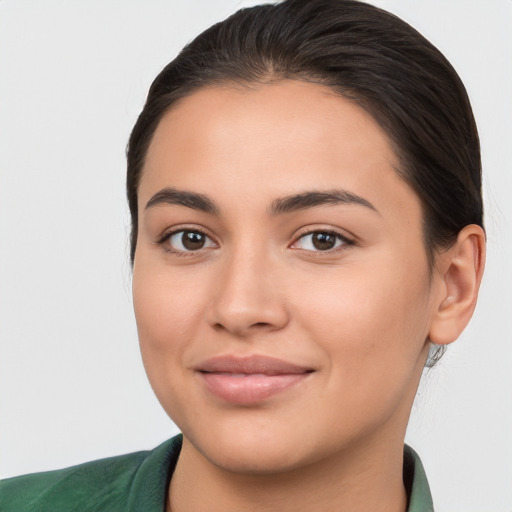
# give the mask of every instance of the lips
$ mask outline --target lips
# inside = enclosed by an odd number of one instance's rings
[[[198,365],[195,369],[209,393],[214,395],[222,400],[233,404],[248,405],[260,403],[279,393],[286,391],[306,379],[314,372],[314,368],[309,368],[271,357],[263,356],[238,357],[232,356],[222,356],[209,359]]]

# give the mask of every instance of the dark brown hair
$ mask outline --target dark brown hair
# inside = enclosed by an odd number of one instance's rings
[[[286,0],[280,3],[242,9],[199,35],[158,75],[151,86],[144,108],[133,129],[127,149],[127,192],[132,221],[131,242],[131,259],[133,264],[137,240],[137,191],[148,147],[159,122],[174,102],[200,88],[230,82],[245,86],[287,79],[295,79],[323,84],[360,105],[374,117],[388,135],[399,161],[397,171],[417,193],[423,205],[425,246],[431,265],[435,249],[449,246],[463,227],[469,224],[483,225],[481,189],[481,166],[478,133],[466,91],[455,70],[441,53],[412,27],[392,14],[365,3],[353,0]]]

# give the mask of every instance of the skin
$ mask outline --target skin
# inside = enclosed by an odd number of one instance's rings
[[[139,189],[139,233],[133,273],[133,297],[143,359],[152,387],[167,413],[184,433],[183,449],[168,492],[173,511],[316,511],[406,511],[406,498],[402,480],[403,441],[410,410],[428,352],[428,337],[439,344],[454,341],[472,314],[483,267],[484,235],[478,226],[467,226],[451,248],[439,254],[433,271],[429,267],[422,234],[422,208],[418,196],[395,172],[396,159],[385,133],[368,113],[320,85],[287,80],[245,89],[227,85],[198,91],[174,105],[158,126],[148,152]],[[194,369],[201,360],[225,354],[270,356],[314,369],[305,380],[259,403],[247,405],[230,404],[210,394]],[[271,207],[279,199],[307,192],[344,190],[372,205],[352,201],[320,205],[270,214]],[[206,212],[180,204],[160,203],[145,207],[155,195],[166,188],[206,195],[216,204],[217,212]],[[176,254],[182,235],[163,240],[167,234],[185,229],[207,234],[204,248]],[[315,250],[309,232],[333,232],[340,236],[333,250]]]

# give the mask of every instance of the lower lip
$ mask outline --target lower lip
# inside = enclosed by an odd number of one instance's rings
[[[201,372],[200,374],[208,390],[216,396],[227,402],[245,405],[256,404],[265,400],[296,385],[308,377],[311,373],[289,374],[276,375],[254,374],[238,375],[222,373],[205,373]]]

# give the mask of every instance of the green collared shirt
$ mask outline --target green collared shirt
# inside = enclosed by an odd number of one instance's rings
[[[0,482],[0,512],[164,512],[167,489],[181,449],[182,436],[178,435],[150,451],[140,452],[94,461],[64,469],[15,477]],[[404,456],[404,480],[409,496],[408,512],[434,512],[429,488],[423,466],[417,454],[409,447],[405,445]]]

